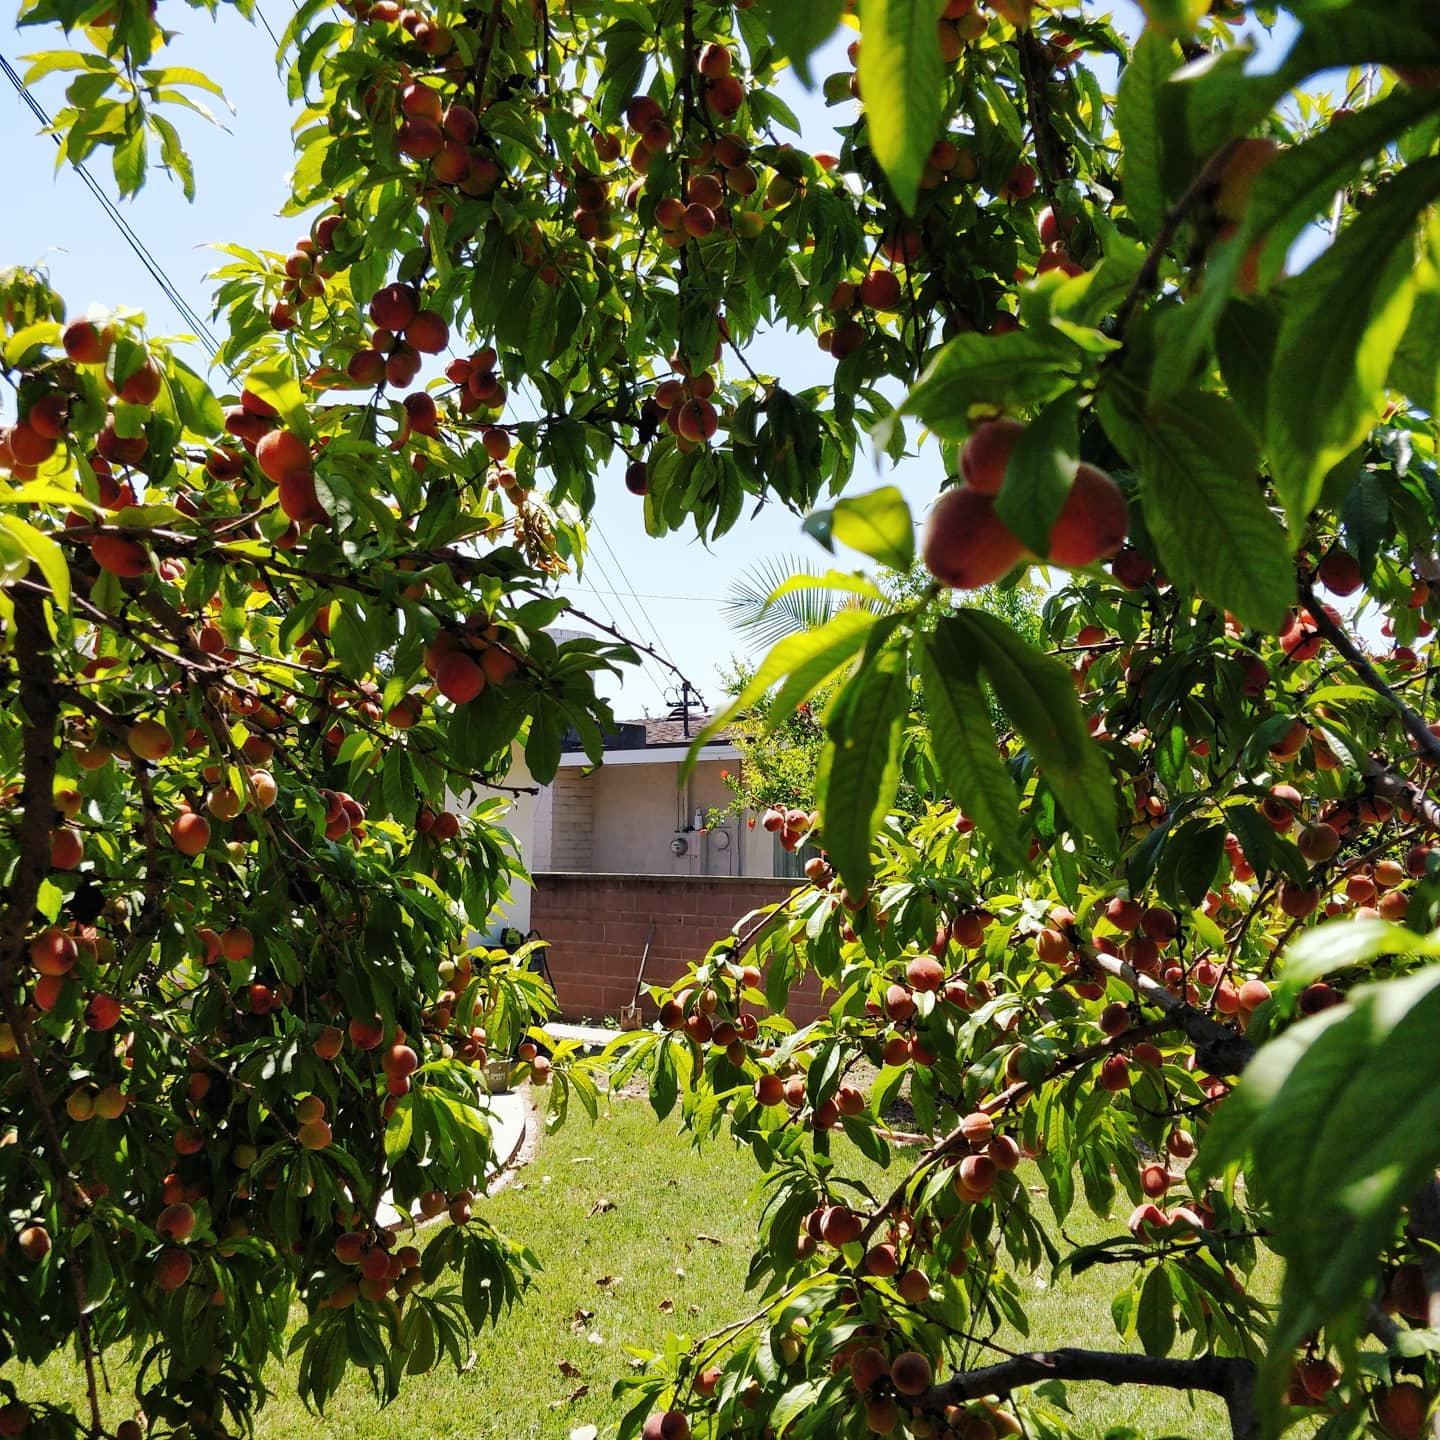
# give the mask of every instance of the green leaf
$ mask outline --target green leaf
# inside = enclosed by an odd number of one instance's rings
[[[1148,1274],[1142,1287],[1135,1317],[1136,1331],[1146,1355],[1163,1356],[1169,1353],[1175,1337],[1174,1298],[1168,1273],[1163,1266],[1156,1265]]]
[[[908,571],[914,559],[914,528],[908,505],[898,487],[886,486],[863,495],[842,499],[829,511],[817,511],[807,517],[803,528],[833,553],[832,538],[896,570]]]
[[[945,72],[939,46],[938,23],[943,5],[940,0],[863,0],[861,11],[863,38],[857,65],[872,150],[905,212],[914,213],[922,168],[940,128],[945,87]]]
[[[1271,1244],[1287,1259],[1279,1310],[1269,1342],[1277,1361],[1266,1364],[1264,1391],[1272,1404],[1299,1338],[1368,1303],[1373,1293],[1376,1257],[1393,1238],[1403,1204],[1432,1177],[1440,1155],[1440,1094],[1430,1067],[1416,1058],[1435,1054],[1440,1043],[1440,966],[1432,965],[1411,976],[1355,989],[1348,1002],[1294,1025],[1260,1050],[1206,1133],[1198,1163],[1207,1176],[1242,1158],[1254,1196],[1270,1207]]]
[[[1317,979],[1367,962],[1381,956],[1400,955],[1431,956],[1440,955],[1440,934],[1423,935],[1378,918],[1336,919],[1309,931],[1296,939],[1288,951],[1278,996],[1290,996]]]
[[[845,8],[845,0],[807,0],[802,5],[790,0],[767,0],[765,7],[770,33],[779,52],[789,59],[802,83],[808,88],[814,86],[810,68],[810,55],[833,34],[840,24]],[[777,1427],[777,1433],[781,1433],[784,1427]]]
[[[1146,27],[1121,75],[1115,121],[1119,132],[1124,201],[1139,230],[1148,239],[1153,239],[1160,227],[1165,208],[1164,123],[1166,107],[1163,102],[1164,84],[1181,63],[1179,47],[1157,29]]]
[[[1073,391],[1065,393],[1040,412],[1021,434],[1008,463],[1003,484],[995,503],[995,512],[1032,553],[1043,556],[1049,552],[1049,536],[1074,482],[1078,461],[1078,414]]]
[[[786,681],[783,693],[791,705],[798,703],[862,650],[877,617],[865,609],[844,609],[821,627],[784,639],[772,649],[740,694],[705,726],[695,738],[682,768],[682,781],[697,760],[700,748],[739,716],[757,704],[777,682]]]
[[[125,132],[120,140],[115,144],[112,157],[112,166],[121,198],[137,194],[143,186],[147,167],[147,145],[145,127],[137,120],[127,124]]]
[[[261,359],[247,371],[244,385],[254,394],[274,407],[288,426],[303,437],[310,435],[310,424],[304,396],[298,383],[294,377],[288,357],[282,354],[274,354]]]
[[[1173,904],[1200,905],[1214,880],[1224,851],[1225,828],[1215,823],[1192,820],[1180,828],[1167,843],[1157,870],[1157,883],[1163,895]]]
[[[224,427],[224,412],[218,400],[202,377],[182,361],[171,355],[168,364],[170,379],[182,423],[189,429],[200,435],[218,435]]]
[[[1009,870],[1026,869],[1025,826],[1020,815],[1018,794],[998,751],[994,724],[980,684],[976,654],[966,644],[964,627],[951,618],[941,619],[933,634],[917,640],[917,659],[924,686],[925,705],[937,767],[946,789],[984,834],[994,853]]]
[[[1165,569],[1174,580],[1231,611],[1245,623],[1273,634],[1279,629],[1296,589],[1285,530],[1267,505],[1257,476],[1258,458],[1254,439],[1231,402],[1209,392],[1191,391],[1142,414],[1114,386],[1102,396],[1102,420],[1108,433],[1139,473],[1145,518]]]
[[[1113,857],[1118,850],[1116,795],[1108,764],[1088,730],[1068,668],[1037,650],[1001,619],[967,607],[956,612],[953,620],[964,627],[963,647],[973,651],[1000,706],[1023,739],[1072,821]]]
[[[387,1163],[393,1166],[409,1148],[414,1126],[414,1092],[400,1098],[386,1125],[384,1137],[384,1150]]]
[[[1271,375],[1267,440],[1275,486],[1287,510],[1297,542],[1327,472],[1350,452],[1382,417],[1387,401],[1385,382],[1410,317],[1415,295],[1415,219],[1440,191],[1440,157],[1431,157],[1404,169],[1383,185],[1337,240],[1291,284]]]
[[[1082,371],[1087,354],[1054,328],[1020,330],[993,336],[966,334],[953,338],[940,351],[910,393],[897,416],[916,415],[941,438],[963,440],[971,429],[972,412],[992,413],[1045,403],[1070,386]],[[883,449],[885,433],[894,422],[893,417],[876,428],[876,441]]]
[[[0,515],[0,527],[14,539],[37,566],[50,589],[56,604],[61,610],[69,611],[70,603],[70,580],[67,561],[60,546],[46,534],[16,516]]]
[[[1247,242],[1263,238],[1268,260],[1263,272],[1278,268],[1303,229],[1330,210],[1337,187],[1353,171],[1384,150],[1387,145],[1433,110],[1433,95],[1399,86],[1387,98],[1350,114],[1341,122],[1331,124],[1301,144],[1284,148],[1260,174],[1247,207],[1243,229]]]
[[[1432,415],[1440,410],[1440,223],[1433,215],[1427,223],[1423,253],[1416,266],[1414,305],[1408,325],[1393,358],[1387,384],[1404,394],[1417,406]]]
[[[893,646],[871,659],[836,697],[826,718],[827,742],[821,754],[816,781],[816,794],[822,816],[823,845],[846,888],[857,894],[867,889],[873,874],[871,848],[898,788],[900,739],[909,699],[908,671],[904,650]]]

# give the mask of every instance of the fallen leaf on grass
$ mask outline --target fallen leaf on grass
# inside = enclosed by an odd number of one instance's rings
[[[608,1289],[618,1285],[621,1281],[621,1277],[612,1275],[608,1275],[597,1278],[595,1284],[602,1289]]]
[[[562,1359],[557,1362],[557,1367],[564,1378],[571,1379],[578,1378],[582,1373],[580,1369],[572,1363],[564,1359]]]
[[[587,1337],[590,1343],[602,1347],[605,1343],[604,1337],[598,1332],[591,1332]]]
[[[549,1402],[549,1409],[556,1410],[585,1397],[589,1392],[589,1386],[583,1383],[567,1397]]]
[[[712,1236],[708,1234],[701,1233],[696,1236],[697,1242],[705,1242],[717,1246],[724,1246],[725,1240]]]
[[[660,1313],[667,1314],[673,1313],[675,1308],[673,1301],[667,1298],[662,1300],[659,1304],[658,1308]]]
[[[593,1423],[573,1428],[569,1433],[568,1440],[598,1440],[598,1429]]]
[[[616,1208],[615,1202],[606,1197],[599,1197],[586,1215],[588,1219],[597,1214],[602,1214]]]

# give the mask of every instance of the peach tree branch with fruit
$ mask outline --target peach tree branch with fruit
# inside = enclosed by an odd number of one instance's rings
[[[21,1393],[6,1373],[3,1433],[222,1436],[246,1429],[293,1301],[302,1395],[318,1408],[353,1365],[370,1370],[381,1396],[522,1297],[537,1260],[484,1221],[488,1056],[515,1057],[562,1116],[573,1099],[594,1113],[600,1071],[648,1066],[660,1114],[755,1154],[765,1196],[750,1277],[758,1308],[706,1337],[683,1337],[620,1384],[624,1437],[1077,1434],[1063,1387],[1098,1381],[1215,1392],[1238,1436],[1318,1424],[1327,1436],[1424,1434],[1437,1389],[1435,665],[1440,263],[1436,262],[1440,24],[1375,0],[1293,3],[1283,56],[1258,67],[1229,23],[1244,12],[1151,3],[1133,45],[1090,6],[1062,14],[1017,0],[507,5],[431,10],[395,0],[301,1],[278,57],[304,102],[288,209],[306,231],[287,255],[227,245],[216,277],[219,358],[208,381],[131,312],[69,316],[41,273],[6,271],[0,365],[16,393],[0,447],[0,1355],[40,1361],[77,1337],[90,1376],[88,1415]],[[594,761],[613,719],[595,684],[638,657],[621,634],[558,640],[598,485],[623,482],[656,542],[737,526],[756,504],[807,515],[806,532],[905,575],[918,554],[911,510],[894,487],[844,494],[864,446],[893,460],[918,452],[936,488],[918,547],[932,583],[877,612],[844,608],[774,651],[717,726],[746,710],[779,727],[816,702],[815,806],[781,816],[786,841],[821,846],[802,887],[698,956],[692,975],[657,999],[660,1024],[594,1061],[532,1049],[551,998],[521,956],[473,943],[521,870],[503,829],[517,753],[546,784],[573,730]],[[35,0],[25,25],[63,27],[70,46],[31,59],[30,81],[65,79],[58,131],[71,161],[109,148],[122,193],[144,183],[154,152],[187,190],[193,182],[169,109],[208,81],[163,67],[165,33],[143,0]],[[1026,1325],[1025,1282],[1105,1264],[1114,1276],[1115,1352],[1003,1346]],[[834,76],[838,149],[811,151],[776,82],[846,24],[860,32]],[[106,1346],[130,1343],[153,1360],[123,1419],[92,1377]],[[768,375],[759,337],[778,327],[814,337],[823,369]],[[1047,594],[1037,637],[1003,603],[964,603],[986,586],[1004,598],[1028,574]],[[1079,1205],[1127,1217],[1101,1245],[1075,1248],[1064,1219]],[[1334,106],[1314,77],[1369,66],[1377,83]],[[1284,1260],[1274,1310],[1246,1288],[1263,1251]],[[846,1173],[855,1151],[897,1175],[883,1196]],[[802,977],[819,984],[820,1018],[798,1025],[787,1006]],[[424,1252],[380,1210],[443,1221]],[[1055,1224],[1040,1218],[1027,1179],[1043,1185]]]

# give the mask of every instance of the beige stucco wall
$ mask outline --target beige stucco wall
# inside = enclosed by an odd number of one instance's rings
[[[735,761],[699,761],[681,789],[678,763],[605,765],[593,777],[593,847],[591,869],[598,872],[665,874],[688,876],[757,874],[746,867],[749,830],[744,821],[729,817],[722,826],[698,831],[693,827],[697,808],[707,822],[711,811],[726,809],[732,797],[720,773]],[[671,846],[678,839],[685,841],[685,853],[676,857]],[[558,794],[555,824],[558,833],[561,823]],[[758,873],[769,875],[768,867]]]
[[[544,788],[535,803],[524,860],[532,871],[690,876],[773,877],[773,838],[759,826],[749,826],[749,814],[728,818],[722,827],[727,844],[713,828],[702,834],[692,829],[697,806],[707,820],[711,810],[727,810],[732,797],[720,773],[740,763],[730,756],[698,762],[681,792],[678,785],[679,761],[606,764],[593,774],[578,766],[562,766],[553,784]],[[677,836],[685,841],[685,854],[676,857],[671,847]]]

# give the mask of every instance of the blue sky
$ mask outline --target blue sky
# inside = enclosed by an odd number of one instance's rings
[[[274,44],[261,24],[248,24],[223,5],[216,20],[197,10],[179,11],[179,35],[164,55],[168,63],[195,66],[219,81],[236,113],[219,112],[225,128],[210,127],[197,117],[177,116],[195,164],[197,200],[187,205],[178,187],[157,172],[139,197],[124,207],[126,218],[193,308],[208,318],[210,287],[205,277],[219,259],[207,246],[216,240],[287,252],[303,227],[276,214],[287,193],[285,175],[292,161],[289,102],[274,64]],[[772,504],[708,548],[681,533],[656,542],[645,535],[640,502],[623,490],[618,470],[601,477],[590,563],[580,584],[567,586],[577,605],[670,655],[712,704],[720,697],[719,670],[744,644],[726,625],[719,610],[731,578],[754,560],[786,554],[825,556],[801,533],[798,519]],[[94,304],[143,308],[152,331],[173,334],[186,328],[179,315],[75,174],[55,170],[56,148],[8,85],[0,97],[0,152],[6,155],[7,195],[27,197],[0,212],[0,263],[43,263],[75,314]],[[798,387],[813,383],[828,361],[809,339],[775,334],[754,347],[752,364]],[[861,461],[850,489],[898,482],[918,518],[944,479],[933,444],[891,474]],[[830,110],[791,80],[781,90],[802,122],[802,143],[812,150],[833,147],[833,120],[849,121],[851,106]],[[627,716],[660,711],[674,679],[652,663],[611,691],[618,710]],[[57,44],[44,31],[7,31],[4,52],[17,69],[17,56]],[[817,57],[817,76],[844,67],[844,34]],[[60,103],[61,84],[43,82],[37,96],[52,113]],[[277,33],[285,17],[284,0],[263,0],[266,16]],[[97,181],[114,194],[106,156],[92,167]],[[1117,7],[1125,29],[1132,29],[1133,5]]]

